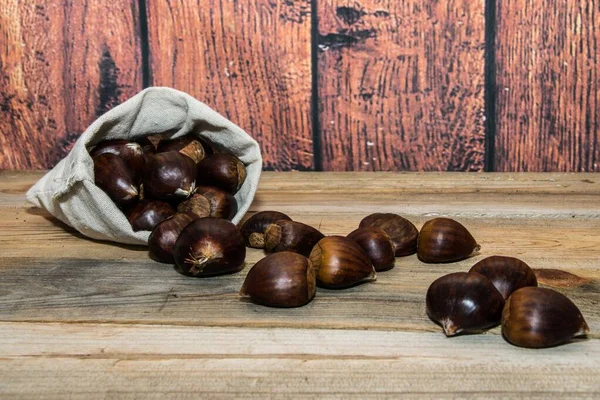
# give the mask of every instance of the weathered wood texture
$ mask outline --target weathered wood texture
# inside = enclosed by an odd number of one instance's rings
[[[240,300],[238,291],[249,268],[264,255],[260,250],[249,250],[246,267],[241,273],[207,279],[190,279],[176,273],[171,266],[151,262],[144,247],[121,246],[84,239],[44,212],[26,205],[22,194],[42,174],[0,172],[0,325],[0,397],[99,398],[115,396],[170,397],[308,397],[365,398],[406,396],[412,398],[546,398],[559,395],[594,399],[600,395],[600,335],[600,269],[598,265],[600,239],[599,182],[595,174],[303,173],[265,173],[251,212],[276,208],[329,234],[345,234],[354,229],[365,214],[382,209],[402,213],[420,226],[435,215],[451,215],[466,225],[483,247],[480,256],[449,265],[424,265],[414,256],[398,258],[394,270],[378,274],[378,281],[341,291],[319,289],[312,303],[297,309],[271,309]],[[431,281],[450,271],[467,271],[475,261],[492,254],[515,255],[542,272],[557,268],[574,275],[546,274],[539,282],[566,294],[580,307],[592,331],[589,337],[558,348],[533,351],[511,346],[503,340],[497,327],[482,335],[470,335],[447,339],[425,314],[424,294]]]
[[[594,0],[541,2],[533,0],[496,1],[496,59],[497,67],[496,160],[496,171],[600,171],[600,1]]]
[[[509,346],[500,337],[487,335],[465,336],[449,339],[437,333],[390,332],[350,330],[211,328],[142,325],[5,323],[0,332],[0,373],[4,381],[0,388],[0,396],[30,398],[42,395],[46,398],[80,397],[87,399],[136,396],[146,398],[313,398],[454,398],[592,398],[599,395],[600,347],[597,340],[580,341],[566,346],[533,352]]]
[[[310,99],[311,95],[311,75],[310,32],[311,7],[310,0],[275,2],[267,0],[235,1],[212,0],[203,2],[148,0],[148,27],[152,84],[170,86],[187,92],[205,102],[243,128],[261,144],[265,169],[283,169],[304,170],[313,168],[313,154]]]
[[[409,1],[391,1],[365,0],[358,3],[353,1],[326,0],[317,2],[319,23],[318,86],[323,165],[326,170],[444,170],[475,171],[484,169],[484,59],[485,33],[484,2],[478,1],[458,0],[447,2],[413,0]]]
[[[75,140],[95,118],[142,89],[140,41],[139,37],[139,14],[136,2],[106,2],[82,1],[74,2],[1,0],[0,8],[0,168],[21,169],[36,169],[52,167],[66,154]]]

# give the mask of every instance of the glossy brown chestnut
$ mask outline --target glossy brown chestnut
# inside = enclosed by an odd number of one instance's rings
[[[214,186],[234,194],[240,189],[246,178],[246,169],[243,163],[236,157],[230,154],[214,154],[205,157],[198,165],[198,184],[206,186]]]
[[[324,235],[316,229],[308,225],[299,222],[284,220],[278,220],[268,226],[265,232],[265,251],[272,253],[286,251],[290,251],[298,253],[308,257],[311,251],[318,241],[322,239]]]
[[[490,279],[496,288],[503,296],[505,300],[516,290],[528,286],[537,286],[537,279],[532,269],[524,262],[514,257],[498,256],[492,256],[484,259],[475,264],[470,270],[472,272],[477,272],[485,276]]]
[[[193,135],[187,135],[176,139],[163,139],[158,143],[156,151],[160,153],[172,151],[177,151],[189,157],[197,164],[205,157],[205,150],[201,142]]]
[[[315,270],[318,287],[339,289],[346,288],[362,283],[376,280],[376,272],[369,258],[362,248],[353,241],[347,238],[339,236],[329,236],[320,240],[314,247],[310,254],[309,258]]]
[[[462,333],[472,333],[479,332],[498,324],[500,321],[504,304],[504,299],[489,279],[475,272],[458,272],[443,276],[434,281],[428,289],[426,296],[426,305],[427,313],[432,320],[441,325],[447,337]]]
[[[240,295],[249,297],[254,303],[272,307],[298,307],[309,303],[313,298],[316,292],[316,283],[315,272],[310,261],[305,257],[299,254],[291,252],[282,252],[269,255],[259,261],[250,269],[241,289]]]
[[[381,229],[374,227],[365,227],[363,228],[359,228],[347,235],[347,237],[357,243],[367,254],[377,272],[389,270],[394,267],[395,259],[395,253],[393,244],[389,236]]]
[[[210,216],[220,218],[231,220],[234,217],[238,210],[238,205],[234,196],[230,193],[218,188],[209,186],[197,186],[195,193],[204,196],[208,201],[210,205]]]
[[[418,240],[418,251],[417,253],[419,260],[429,263],[446,263],[458,261],[467,258],[476,252],[480,250],[480,247],[467,229],[463,225],[456,221],[448,218],[436,218],[425,223],[422,228]]]
[[[197,219],[195,216],[185,213],[177,213],[156,225],[154,229],[151,233],[148,240],[149,250],[149,254],[151,258],[159,262],[171,264],[175,264],[173,253],[175,244],[181,232],[188,224]]]
[[[589,333],[589,328],[580,311],[576,305],[564,295],[554,290],[536,287],[525,287],[515,291],[506,302],[502,315],[502,333],[505,339],[516,346],[531,348],[544,348],[558,345],[568,342],[572,338]]]
[[[128,214],[128,219],[134,232],[145,230],[148,231],[152,231],[156,226],[159,223],[176,213],[174,208],[167,202],[156,200],[145,199],[138,202]]]
[[[124,161],[118,156],[111,153],[104,153],[93,158],[94,166],[94,170],[95,184],[107,194],[115,203],[118,207],[126,207],[135,203],[138,199],[139,195],[138,188],[135,182],[134,176],[130,171]]]
[[[194,277],[202,277],[237,272],[243,268],[246,252],[243,238],[238,228],[231,222],[224,219],[209,217],[195,220],[184,228],[176,242],[174,252],[174,258],[177,266],[182,274]]]
[[[394,246],[396,256],[405,256],[413,254],[417,251],[417,246],[418,230],[410,221],[396,214],[390,213],[375,213],[366,217],[360,222],[359,227],[376,227],[386,232],[391,239]]]
[[[138,181],[141,179],[145,163],[142,147],[138,143],[125,140],[108,140],[98,143],[90,152],[92,158],[101,154],[110,153],[119,156],[125,163]]]
[[[194,191],[195,187],[196,171],[194,162],[188,157],[178,152],[158,153],[150,159],[146,166],[144,180],[144,192],[146,197],[162,200],[169,200],[179,198],[185,199]]]
[[[248,247],[257,248],[265,248],[265,232],[268,226],[273,223],[280,220],[286,220],[291,221],[290,217],[283,213],[275,211],[261,211],[252,216],[244,222],[240,229],[243,236]]]

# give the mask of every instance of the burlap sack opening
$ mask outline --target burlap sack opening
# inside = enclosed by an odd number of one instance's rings
[[[70,153],[32,187],[25,195],[28,201],[49,211],[53,216],[91,238],[129,244],[146,244],[150,233],[146,231],[134,232],[126,217],[106,194],[94,184],[93,162],[87,149],[103,140],[112,139],[135,140],[145,136],[167,132],[169,137],[175,138],[188,134],[198,135],[221,151],[226,151],[238,157],[247,167],[247,177],[240,191],[235,195],[239,209],[232,222],[238,223],[249,208],[256,192],[262,168],[262,160],[258,144],[243,130],[204,104],[185,93],[167,87],[152,87],[144,90],[122,104],[107,112],[91,124],[76,142]]]

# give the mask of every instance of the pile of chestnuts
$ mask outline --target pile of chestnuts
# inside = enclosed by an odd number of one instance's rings
[[[214,217],[230,220],[235,216],[238,206],[234,196],[246,179],[246,170],[244,164],[235,156],[225,153],[217,153],[214,148],[196,136],[188,135],[175,139],[163,139],[153,136],[154,141],[146,137],[136,142],[124,140],[109,140],[98,143],[90,151],[94,164],[95,184],[106,193],[127,217],[134,231],[153,231],[158,224],[176,216],[168,225],[173,227],[181,225],[190,218]]]
[[[304,305],[311,301],[316,292],[316,288],[343,289],[364,283],[375,281],[377,273],[388,271],[394,267],[396,257],[406,256],[417,253],[419,258],[426,262],[450,262],[466,258],[480,249],[469,232],[456,221],[440,218],[427,222],[420,233],[412,222],[394,213],[375,213],[364,218],[357,229],[345,236],[326,236],[313,227],[293,220],[283,213],[272,211],[264,211],[255,214],[239,227],[247,246],[262,249],[271,254],[258,262],[249,272],[240,293],[255,303],[275,307],[295,307]]]
[[[480,333],[501,323],[503,337],[513,345],[530,348],[543,348],[563,344],[578,336],[587,334],[589,329],[579,309],[565,295],[550,289],[537,287],[537,279],[532,269],[524,262],[514,257],[492,256],[479,261],[467,272],[450,273],[435,280],[427,290],[426,301],[427,314],[433,321],[441,325],[447,337],[463,333]]]
[[[250,268],[239,294],[257,304],[272,307],[299,307],[307,304],[316,296],[317,288],[343,289],[376,280],[376,274],[393,269],[395,258],[415,254],[424,263],[449,263],[465,259],[477,253],[481,248],[469,231],[457,221],[447,218],[436,218],[425,223],[419,231],[412,222],[396,214],[376,213],[363,218],[357,229],[345,236],[326,236],[317,229],[276,211],[264,211],[254,214],[238,227],[230,221],[238,210],[234,195],[244,182],[246,171],[242,162],[233,155],[215,152],[208,144],[193,136],[185,136],[175,140],[161,139],[156,146],[148,138],[135,142],[112,140],[99,143],[90,152],[93,159],[96,183],[128,217],[134,231],[149,230],[149,255],[154,260],[175,265],[176,270],[183,275],[199,278],[238,272],[244,268],[247,247],[262,249],[268,254]],[[447,337],[465,333],[477,333],[501,324],[503,337],[513,345],[536,348],[559,345],[590,331],[581,313],[567,297],[556,291],[537,287],[536,276],[527,264],[513,257],[493,256],[479,261],[467,272],[450,273],[435,280],[427,290],[426,309],[428,316],[442,327]]]

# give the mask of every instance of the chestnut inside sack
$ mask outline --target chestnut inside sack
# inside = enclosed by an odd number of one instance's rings
[[[26,194],[27,200],[36,206],[44,208],[57,218],[90,238],[130,244],[147,244],[150,231],[134,232],[126,216],[102,189],[95,185],[94,164],[88,149],[103,141],[115,139],[138,141],[150,135],[161,134],[164,138],[175,139],[188,135],[196,136],[216,150],[234,155],[243,163],[246,169],[246,178],[235,197],[239,207],[231,222],[238,223],[247,211],[256,193],[262,167],[262,160],[258,143],[239,127],[204,104],[185,93],[167,87],[152,87],[144,90],[100,117],[89,126],[76,142],[68,155],[34,185]]]

